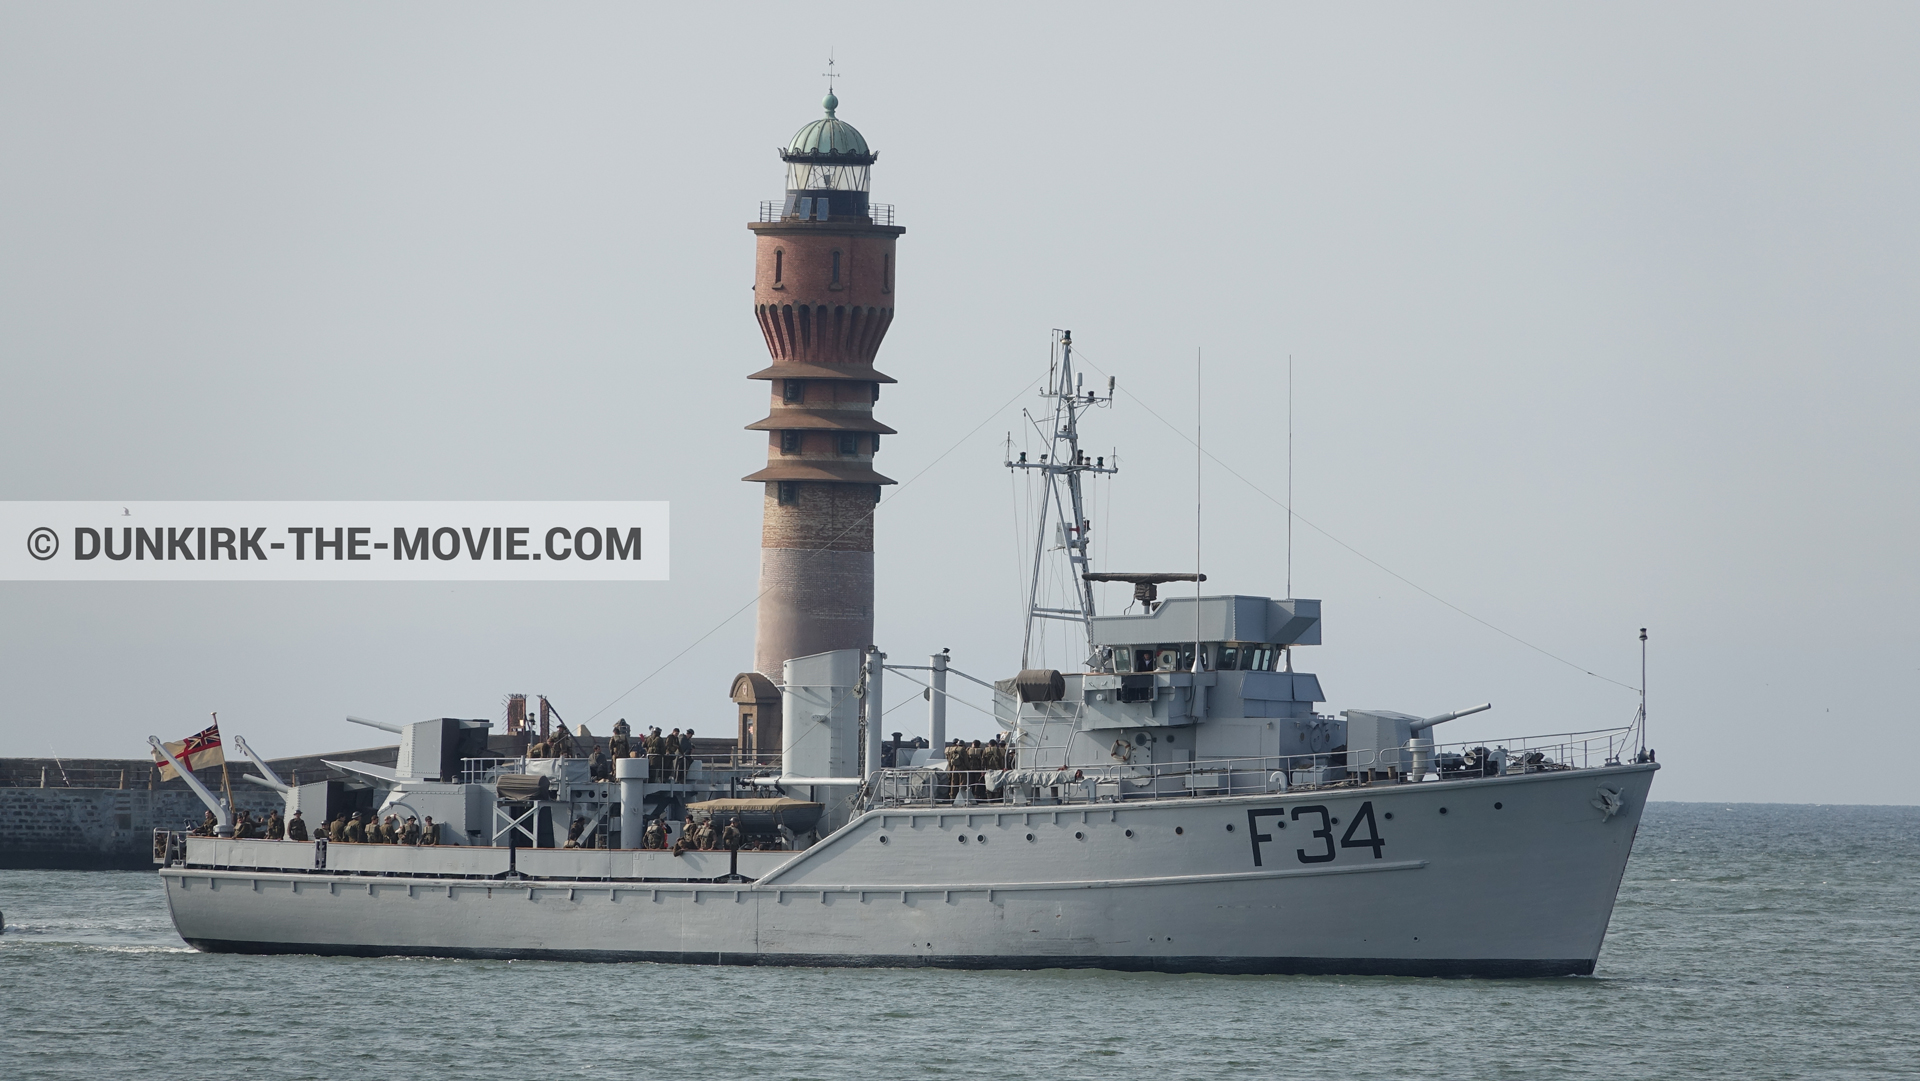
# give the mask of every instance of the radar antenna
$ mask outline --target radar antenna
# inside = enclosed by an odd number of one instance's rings
[[[1029,668],[1038,620],[1051,619],[1080,623],[1091,649],[1091,621],[1095,613],[1092,587],[1088,579],[1090,522],[1084,510],[1082,475],[1117,473],[1117,464],[1107,465],[1103,457],[1090,459],[1080,449],[1077,424],[1082,412],[1113,403],[1115,380],[1110,377],[1106,395],[1080,389],[1073,369],[1071,330],[1057,330],[1058,361],[1051,366],[1048,384],[1041,396],[1050,400],[1050,416],[1044,417],[1049,426],[1042,434],[1049,451],[1030,462],[1028,452],[1008,453],[1007,468],[1038,471],[1043,482],[1041,505],[1036,520],[1036,538],[1021,667]],[[1067,558],[1078,608],[1053,608],[1041,604],[1041,571],[1051,534]],[[1028,410],[1027,419],[1038,427],[1042,420]]]

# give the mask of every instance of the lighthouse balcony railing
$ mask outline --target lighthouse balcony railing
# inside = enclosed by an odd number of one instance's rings
[[[868,214],[864,216],[831,214],[829,221],[837,220],[850,222],[865,221],[875,225],[891,226],[895,224],[895,204],[868,203]],[[759,221],[765,223],[788,221],[819,220],[794,211],[788,211],[786,202],[778,200],[760,202]]]

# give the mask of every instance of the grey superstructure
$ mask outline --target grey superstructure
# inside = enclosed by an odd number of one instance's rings
[[[395,769],[334,762],[335,780],[288,790],[288,803],[321,820],[350,805],[444,822],[439,847],[156,837],[171,914],[183,938],[202,950],[808,965],[1067,966],[1180,971],[1523,975],[1592,973],[1655,770],[1640,721],[1619,730],[1456,744],[1435,741],[1445,722],[1486,707],[1427,717],[1376,709],[1323,714],[1320,680],[1294,668],[1295,650],[1321,642],[1320,601],[1236,595],[1158,599],[1157,585],[1191,575],[1090,575],[1082,530],[1067,548],[1079,581],[1134,581],[1133,614],[1094,615],[1091,589],[1057,617],[1084,628],[1088,659],[1077,671],[1028,669],[990,686],[1005,748],[949,752],[944,732],[951,658],[892,665],[882,652],[843,650],[788,660],[781,671],[782,754],[669,760],[625,757],[599,776],[584,758],[472,758],[488,722],[443,719],[405,726]],[[927,746],[880,740],[884,692],[899,679],[930,698]],[[695,823],[732,823],[731,851],[685,847]],[[1055,399],[1096,400],[1071,381],[1070,357],[1050,384]],[[1058,471],[1061,509],[1079,519],[1078,474]],[[662,831],[676,849],[642,848]],[[579,848],[555,847],[576,823]],[[1051,461],[1081,464],[1077,444]]]

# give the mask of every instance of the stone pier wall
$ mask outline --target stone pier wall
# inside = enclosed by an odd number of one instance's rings
[[[164,789],[0,788],[0,868],[71,868],[78,869],[151,868],[151,832],[157,828],[183,829],[200,823],[206,808],[189,789]],[[233,792],[237,807],[261,816],[284,805],[280,793],[250,785]]]

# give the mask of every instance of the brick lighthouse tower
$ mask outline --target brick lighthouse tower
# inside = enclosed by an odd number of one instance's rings
[[[784,660],[831,650],[867,647],[872,641],[874,614],[873,511],[883,485],[895,483],[873,469],[881,438],[895,431],[873,419],[882,384],[896,382],[873,368],[874,359],[894,314],[894,244],[905,229],[892,225],[892,206],[869,203],[870,170],[877,156],[854,127],[836,117],[838,99],[830,93],[824,100],[825,116],[805,125],[779,153],[787,168],[784,200],[763,204],[760,221],[748,224],[756,238],[755,313],[774,363],[748,378],[771,382],[770,414],[746,428],[767,433],[768,465],[743,479],[764,489],[761,583],[754,668],[768,680],[779,681]]]

